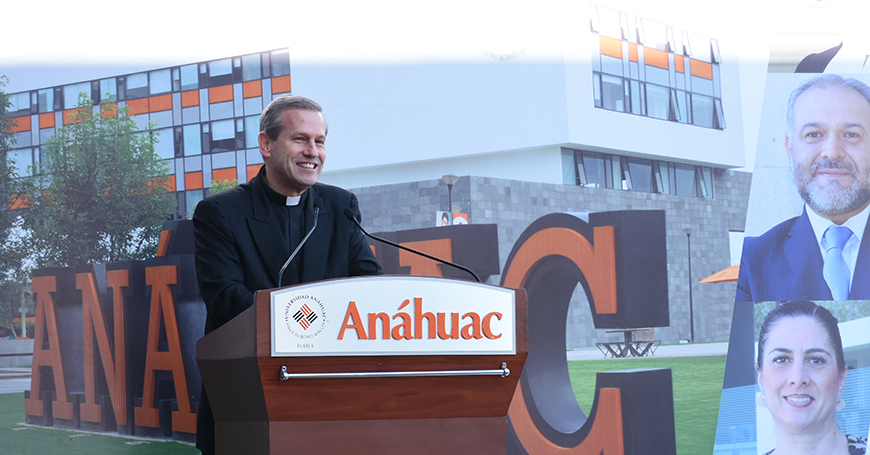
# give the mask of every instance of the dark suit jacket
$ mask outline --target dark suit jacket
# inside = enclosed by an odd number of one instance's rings
[[[200,291],[207,308],[205,334],[210,333],[252,305],[255,291],[278,287],[280,269],[291,253],[287,236],[271,214],[270,203],[266,195],[261,171],[259,175],[236,188],[209,197],[198,204],[194,216],[195,260]],[[318,198],[323,199],[316,228],[284,274],[282,285],[298,284],[298,275],[302,283],[331,278],[382,274],[381,269],[360,229],[343,215],[344,208],[349,208],[359,217],[358,203],[354,194],[333,186],[316,184],[306,191],[303,236],[314,225],[314,203]],[[197,433],[197,447],[205,454],[214,453],[214,422],[206,392],[203,388],[198,412]]]
[[[747,237],[744,241],[737,286],[736,301],[828,300],[832,300],[832,295],[823,276],[823,259],[814,233],[806,211],[802,215],[788,220],[774,227],[760,237]],[[870,299],[870,230],[866,227],[860,248],[849,295],[850,300]]]
[[[219,327],[253,304],[253,292],[278,286],[278,273],[291,252],[287,239],[280,226],[270,218],[270,209],[261,173],[247,183],[205,199],[198,204],[194,215],[195,255],[197,275],[202,296],[207,308],[206,334]],[[314,184],[305,200],[305,225],[303,233],[307,233],[314,224],[314,203],[317,198],[322,198],[317,227],[284,273],[282,286],[296,284],[296,267],[301,268],[302,283],[331,278],[381,274],[382,271],[360,229],[343,215],[343,209],[349,208],[358,215],[359,211],[356,196],[342,189],[330,185]]]

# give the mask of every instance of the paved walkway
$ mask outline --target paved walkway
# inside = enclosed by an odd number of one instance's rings
[[[16,367],[0,367],[0,394],[11,393],[19,393],[30,389],[31,379],[31,368],[29,367],[24,368]]]

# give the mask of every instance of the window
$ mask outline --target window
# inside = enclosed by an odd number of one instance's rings
[[[235,148],[235,122],[231,119],[229,120],[216,121],[211,123],[211,152],[213,153],[234,150]]]
[[[146,97],[149,95],[148,82],[148,73],[140,73],[127,76],[126,81],[126,97],[129,99],[133,99]]]
[[[244,127],[245,133],[245,148],[257,148],[258,146],[259,124],[260,120],[259,115],[255,116],[251,116],[245,117],[244,121],[245,123]]]
[[[624,178],[628,183],[629,190],[643,192],[653,192],[652,181],[652,161],[643,159],[634,158],[623,159],[623,163],[627,163],[627,169],[624,169]]]
[[[232,59],[227,59],[213,61],[208,63],[208,81],[209,87],[212,87],[231,84],[233,83],[232,64]]]
[[[109,98],[117,101],[117,82],[115,78],[107,78],[99,81],[99,89],[100,97],[97,99],[101,101]]]
[[[713,168],[631,157],[620,156],[588,151],[563,149],[563,153],[567,155],[569,160],[573,154],[573,163],[565,163],[574,167],[575,185],[588,187],[618,189],[639,192],[655,193],[691,197],[713,198]]]
[[[242,81],[248,81],[261,79],[262,75],[260,54],[254,54],[241,57],[242,69]]]
[[[286,50],[274,51],[271,54],[272,73],[271,77],[285,76],[290,74],[290,70],[289,49],[284,49]]]
[[[646,84],[647,90],[646,96],[647,102],[647,116],[660,119],[669,120],[670,118],[670,96],[668,88],[651,84]]]
[[[29,148],[7,152],[7,158],[11,160],[16,177],[22,177],[30,175],[28,168],[33,165],[33,150]]]
[[[695,189],[696,183],[696,179],[695,181],[696,174],[694,166],[677,164],[674,166],[675,172],[675,187],[676,189],[675,194],[681,196],[694,196],[696,193]]]
[[[184,156],[198,155],[202,154],[201,135],[201,128],[199,124],[195,124],[191,125],[185,125],[183,128],[183,145]]]
[[[153,71],[149,73],[150,81],[150,88],[149,93],[152,95],[166,93],[172,91],[172,82],[171,80],[170,69],[165,69],[161,70]]]
[[[201,188],[196,190],[192,190],[184,192],[187,194],[186,200],[186,210],[189,216],[192,216],[197,204],[204,199],[204,192]]]
[[[13,134],[15,141],[15,147],[27,147],[32,146],[32,135],[31,131],[27,130],[27,131],[18,132]]]
[[[180,90],[185,91],[199,88],[199,79],[198,66],[194,64],[195,65],[190,65],[184,66],[180,68],[180,74],[181,78],[180,83]]]
[[[30,92],[23,92],[21,93],[13,94],[9,95],[9,100],[11,104],[9,111],[10,114],[20,112],[25,114],[29,114],[31,105],[30,100]]]
[[[605,109],[623,112],[625,107],[625,95],[622,83],[622,78],[615,77],[604,74],[601,75],[602,81],[601,85],[602,103]]]
[[[175,144],[173,140],[174,136],[172,133],[172,128],[165,128],[156,130],[152,133],[154,136],[154,152],[161,157],[159,158],[167,159],[175,157]]]
[[[603,154],[589,152],[583,154],[581,158],[577,161],[581,184],[583,186],[602,188],[606,188],[606,173]]]
[[[80,93],[83,93],[90,96],[92,91],[90,82],[76,84],[63,86],[64,109],[70,109],[74,108],[78,105]]]
[[[693,124],[700,126],[711,128],[713,127],[713,116],[714,110],[713,99],[709,97],[695,94],[693,94],[692,97]]]
[[[41,128],[39,131],[39,145],[45,144],[49,139],[55,135],[55,127],[49,128]]]
[[[38,107],[39,113],[45,113],[60,109],[59,102],[59,98],[56,104],[55,99],[56,90],[51,88],[38,91]]]
[[[720,71],[721,58],[716,39],[592,4],[591,32],[598,37],[599,51],[593,58],[593,88],[595,107],[708,128],[725,129],[725,119],[721,104]]]

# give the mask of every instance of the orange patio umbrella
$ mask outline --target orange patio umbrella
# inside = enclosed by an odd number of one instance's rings
[[[732,266],[717,272],[706,278],[698,282],[700,283],[710,283],[733,282],[738,281],[739,265],[732,265]]]

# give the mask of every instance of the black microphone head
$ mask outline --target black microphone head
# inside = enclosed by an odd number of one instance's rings
[[[354,212],[349,208],[345,208],[343,212],[346,217],[347,218],[351,221],[358,222],[358,221]]]

